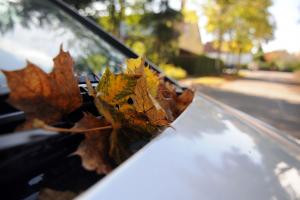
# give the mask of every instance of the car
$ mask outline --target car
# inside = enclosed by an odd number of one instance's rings
[[[24,113],[11,106],[6,102],[9,92],[4,75],[0,75],[0,183],[1,199],[37,199],[43,189],[50,188],[56,191],[69,191],[79,194],[75,198],[79,200],[158,199],[218,200],[263,199],[300,199],[300,152],[299,141],[248,115],[223,104],[200,93],[196,93],[193,101],[181,115],[165,131],[141,148],[132,156],[106,176],[85,170],[81,165],[80,158],[72,154],[84,137],[80,135],[68,135],[51,132],[39,129],[13,132],[17,124],[25,120]],[[82,109],[98,114],[88,94],[82,76],[87,74],[94,85],[99,81],[92,71],[101,76],[104,69],[94,67],[110,65],[112,71],[117,71],[127,58],[136,58],[138,55],[89,19],[80,15],[76,11],[61,0],[5,0],[0,2],[0,69],[12,70],[25,66],[25,60],[28,59],[38,65],[47,72],[51,71],[52,62],[51,58],[56,54],[57,47],[61,44],[70,51],[76,63],[75,69],[79,82],[79,86],[84,102]],[[62,120],[58,125],[62,127],[69,127],[81,117],[79,112],[75,111],[69,115],[68,120]],[[166,76],[166,80],[174,85],[179,94],[184,89],[175,81]],[[147,61],[151,68],[159,73],[162,73],[153,63]],[[55,193],[58,199],[60,193]]]

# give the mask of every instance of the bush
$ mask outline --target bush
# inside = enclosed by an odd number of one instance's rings
[[[293,60],[289,61],[281,62],[277,62],[271,61],[273,62],[268,62],[260,63],[259,66],[260,66],[259,68],[260,70],[273,71],[293,72],[299,70],[300,70],[300,62],[298,61],[299,62]]]
[[[176,66],[172,64],[161,64],[159,65],[163,72],[168,76],[175,79],[182,79],[186,77],[187,73],[185,70],[180,67]]]
[[[218,75],[221,73],[224,66],[223,62],[221,62],[221,69],[217,69],[216,66],[217,59],[210,58],[206,56],[202,55],[198,56],[180,56],[173,58],[172,62],[176,65],[178,65],[185,69],[188,74],[192,76],[214,75]]]
[[[258,65],[259,65],[259,69],[265,71],[278,71],[279,69],[276,63],[274,62],[259,62]]]
[[[300,69],[300,61],[294,61],[296,60],[285,63],[286,64],[279,69],[282,71],[292,72],[299,71]]]

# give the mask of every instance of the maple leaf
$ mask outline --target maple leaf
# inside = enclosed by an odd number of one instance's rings
[[[38,194],[38,199],[41,200],[54,200],[52,199],[59,200],[71,200],[75,198],[78,194],[74,192],[70,191],[60,191],[49,188],[43,188]]]
[[[144,113],[147,117],[150,123],[150,125],[157,126],[164,126],[169,124],[169,123],[166,118],[166,114],[157,101],[151,95],[148,91],[147,88],[147,84],[145,75],[143,75],[137,82],[137,84],[135,88],[135,94],[133,98],[136,111],[140,113]]]
[[[127,60],[127,64],[126,73],[129,74],[136,74],[143,75],[145,74],[147,85],[147,89],[149,93],[150,93],[152,97],[156,97],[157,95],[157,91],[159,83],[159,78],[157,74],[147,66],[145,66],[145,58],[141,57],[139,57],[135,59],[132,58]]]
[[[156,98],[159,103],[166,113],[168,121],[172,122],[176,117],[176,111],[177,113],[176,106],[176,100],[177,96],[176,92],[175,87],[172,86],[167,82],[163,80],[161,80],[158,87],[158,93]]]
[[[151,125],[158,126],[164,126],[169,124],[167,120],[165,111],[161,107],[155,98],[157,95],[157,91],[159,83],[159,78],[156,73],[152,71],[149,67],[145,67],[145,58],[140,57],[136,59],[127,59],[127,66],[126,73],[131,74],[139,74],[142,76],[137,82],[135,89],[135,95],[133,98],[134,102],[135,110],[140,113],[144,113],[148,118]]]
[[[170,83],[166,81],[162,80],[161,79],[159,86],[157,98],[156,98],[165,111],[167,115],[169,121],[172,121],[179,116],[192,101],[194,96],[194,91],[190,90],[191,89],[186,89],[179,95],[177,95],[176,90],[176,88]]]
[[[99,111],[104,116],[107,121],[111,122],[113,129],[110,135],[109,146],[109,156],[114,160],[116,164],[119,164],[128,158],[132,153],[129,149],[129,145],[128,138],[135,138],[136,142],[140,140],[140,137],[144,137],[145,134],[153,133],[157,133],[157,129],[153,126],[149,126],[147,119],[132,110],[127,110],[125,114],[116,109],[99,98],[95,98],[95,104]],[[133,137],[135,132],[139,136]]]
[[[84,133],[85,139],[81,143],[75,153],[80,156],[82,160],[82,164],[85,169],[95,171],[100,174],[105,174],[111,171],[111,167],[110,165],[108,152],[109,148],[109,137],[111,130],[101,130],[97,131],[88,131]],[[74,128],[77,129],[79,128],[88,129],[107,126],[110,124],[103,118],[99,119],[89,113],[84,113],[84,117],[78,122],[76,124]]]
[[[176,115],[178,115],[185,110],[187,106],[191,103],[194,97],[194,91],[193,91],[190,89],[185,89],[176,99],[176,107],[178,114]]]
[[[130,101],[131,95],[134,94],[134,89],[137,81],[140,76],[141,75],[129,74],[114,74],[107,68],[100,81],[96,89],[97,91],[97,98],[99,98],[104,102],[105,102],[110,105],[115,106],[115,108],[121,111],[121,112],[131,108],[130,104],[127,102]]]
[[[20,70],[10,71],[2,70],[6,77],[8,85],[10,89],[10,93],[8,101],[9,103],[20,110],[24,111],[27,121],[24,126],[24,128],[31,128],[31,123],[34,118],[38,118],[48,123],[52,123],[57,121],[64,115],[69,113],[81,106],[82,100],[78,86],[73,71],[73,60],[68,52],[64,52],[61,47],[59,54],[53,59],[54,63],[53,71],[49,74],[46,73],[37,66],[29,62],[28,62],[26,67]]]
[[[149,133],[150,135],[157,133],[157,126],[162,126],[168,123],[165,119],[161,118],[164,114],[163,110],[159,109],[159,104],[155,102],[155,99],[151,97],[148,93],[145,76],[141,74],[112,74],[109,69],[106,69],[97,87],[97,94],[94,102],[99,112],[112,124],[113,130],[110,137],[110,146],[109,155],[118,163],[119,163],[129,156],[128,147],[124,146],[125,142],[121,139],[125,135],[124,129],[130,129],[132,131]],[[91,95],[93,92],[90,86],[89,88]],[[91,85],[88,82],[87,85]]]
[[[130,149],[130,145],[132,142],[141,140],[141,138],[150,138],[159,133],[160,128],[169,125],[169,122],[173,120],[178,110],[176,106],[177,96],[175,89],[166,82],[159,82],[159,77],[151,70],[144,66],[144,58],[139,58],[137,59],[129,59],[127,62],[127,68],[125,73],[118,74],[114,74],[107,68],[100,81],[96,89],[96,94],[89,81],[87,79],[87,86],[90,95],[95,97],[94,102],[99,112],[104,116],[106,120],[112,124],[113,129],[110,135],[110,141],[109,156],[114,160],[116,164],[119,164],[129,157],[132,153]],[[178,98],[184,107],[185,104],[185,98]],[[170,116],[167,115],[165,108],[168,111]],[[159,104],[161,103],[165,106],[163,107]],[[167,92],[169,96],[165,97]]]

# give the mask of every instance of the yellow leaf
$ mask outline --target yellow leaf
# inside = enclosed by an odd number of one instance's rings
[[[138,113],[144,113],[147,117],[150,123],[150,125],[157,126],[162,126],[170,124],[168,123],[165,111],[161,108],[159,104],[156,100],[147,90],[147,84],[145,75],[143,75],[137,82],[137,84],[135,88],[135,95],[133,96],[134,104],[135,108]]]
[[[139,57],[135,59],[133,58],[127,59],[126,64],[127,64],[126,73],[128,74],[132,74],[143,73],[143,72],[138,70],[143,69],[144,62],[144,58],[140,57]]]
[[[145,76],[146,74],[147,87],[150,94],[154,97],[158,96],[157,95],[157,92],[159,83],[159,79],[158,75],[154,72],[149,67],[145,67],[144,70]]]
[[[141,57],[140,57],[136,59],[128,59],[127,62],[127,66],[126,73],[129,74],[135,74],[144,75],[144,73],[146,77],[147,87],[146,87],[149,93],[154,97],[158,96],[157,95],[157,91],[159,83],[159,78],[157,74],[152,70],[148,67],[145,67],[145,59]]]
[[[97,98],[101,98],[100,99],[108,104],[116,107],[116,109],[122,110],[127,109],[128,105],[128,100],[129,102],[131,97],[134,93],[134,89],[137,81],[140,76],[139,75],[131,74],[114,74],[107,68],[100,81],[97,87]]]

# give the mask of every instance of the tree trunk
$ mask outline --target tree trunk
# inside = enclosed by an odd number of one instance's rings
[[[221,55],[223,40],[223,35],[221,29],[219,32],[217,46],[217,57],[216,66],[215,66],[219,74],[220,72],[221,74]]]
[[[185,8],[186,4],[186,0],[181,0],[181,10],[182,12]]]
[[[123,31],[122,28],[123,28],[122,25],[123,22],[125,17],[125,0],[119,0],[120,10],[118,20],[118,38],[122,41],[124,41],[123,35],[124,36],[122,32]]]
[[[241,67],[241,48],[239,48],[238,51],[238,58],[236,70],[236,73],[237,75]]]

